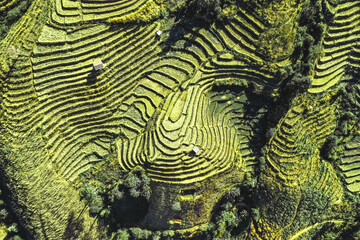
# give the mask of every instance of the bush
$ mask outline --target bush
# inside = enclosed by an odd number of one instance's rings
[[[97,188],[88,183],[86,183],[83,189],[80,193],[81,197],[83,197],[87,202],[90,208],[90,213],[93,214],[99,214],[104,207],[103,199],[101,195],[100,194],[100,190]]]
[[[132,236],[136,239],[150,239],[150,237],[152,234],[152,232],[148,230],[135,227],[136,228],[130,228],[130,230],[132,234]]]
[[[18,3],[13,5],[17,7],[15,7],[7,12],[2,12],[2,16],[0,16],[0,40],[4,37],[9,30],[12,24],[14,24],[26,11],[30,5],[31,4],[31,0],[21,0],[17,2]]]
[[[134,174],[131,174],[125,179],[124,184],[125,186],[129,188],[135,188],[139,187],[141,182],[139,178]]]
[[[338,137],[334,135],[330,135],[326,140],[321,149],[320,152],[321,157],[325,159],[329,160],[333,157],[329,157],[332,155],[333,151],[337,146],[339,142]]]
[[[12,237],[11,236],[10,240],[23,240],[23,238],[22,238],[18,235],[16,235]]]
[[[246,204],[244,204],[244,196],[242,195],[239,187],[235,187],[226,191],[224,195],[220,201],[219,211],[215,215],[213,221],[215,225],[209,225],[210,231],[212,231],[212,239],[216,239],[218,238],[222,239],[226,239],[230,238],[234,236],[238,236],[243,230],[247,228],[250,218],[249,211],[245,208]]]
[[[15,223],[14,223],[9,227],[8,226],[7,231],[11,233],[13,232],[14,233],[18,232],[17,224]]]
[[[161,232],[159,231],[155,232],[154,232],[152,236],[152,240],[160,240],[161,238]]]
[[[266,161],[265,156],[260,156],[259,159],[259,167],[260,171],[264,171],[266,166]]]
[[[0,221],[3,221],[7,218],[8,214],[7,210],[5,209],[1,209],[0,212]]]
[[[23,238],[18,235],[16,235],[12,237],[11,236],[10,240],[23,240]]]
[[[287,86],[286,86],[290,91],[298,93],[304,92],[311,86],[312,82],[312,81],[308,76],[304,76],[298,73],[299,74],[294,75],[292,79],[288,82]]]
[[[125,179],[123,184],[125,188],[129,189],[129,192],[132,197],[136,198],[141,197],[139,196],[144,197],[148,200],[149,200],[151,194],[150,187],[150,178],[148,177],[143,169],[139,168],[140,169],[136,169],[128,175]],[[116,192],[113,193],[116,194]]]
[[[111,202],[115,202],[115,201],[123,199],[124,195],[124,191],[119,189],[119,184],[117,184],[112,190],[110,194],[110,197],[109,198]]]
[[[151,193],[150,184],[150,180],[143,169],[139,167],[133,170],[124,180],[119,182],[111,191],[109,195],[109,209],[111,209],[111,213],[109,215],[118,223],[126,225],[135,225],[140,221],[147,215],[149,204],[148,199],[149,201]]]
[[[163,232],[163,236],[168,237],[173,237],[175,234],[176,233],[172,230],[166,230]]]
[[[174,201],[173,205],[172,206],[172,210],[177,211],[181,211],[181,206],[179,202],[178,201]]]
[[[120,229],[116,232],[115,237],[114,239],[119,240],[128,240],[130,236],[127,230],[125,229]]]
[[[236,15],[237,11],[237,4],[243,3],[242,1],[234,0],[188,0],[187,5],[185,11],[188,16],[190,16],[186,18],[190,18],[200,20],[200,22],[204,24],[208,24],[217,20],[221,20],[230,19]]]

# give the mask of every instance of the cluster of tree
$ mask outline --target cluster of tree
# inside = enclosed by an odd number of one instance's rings
[[[332,206],[328,198],[325,193],[316,189],[311,188],[309,189],[304,189],[301,194],[301,200],[297,208],[297,213],[295,217],[299,221],[297,221],[301,228],[302,228],[308,225],[301,226],[302,223],[308,223],[309,221],[312,223],[321,222],[325,222],[331,219],[341,218],[346,216],[348,223],[338,224],[331,223],[324,224],[317,229],[317,231],[309,231],[307,238],[310,239],[354,239],[358,238],[348,237],[342,238],[347,235],[348,231],[348,227],[353,224],[348,225],[351,221],[348,211],[350,210],[349,206],[343,203],[336,206]]]
[[[244,202],[244,197],[239,187],[236,188],[233,188],[226,191],[223,197],[219,203],[219,208],[213,219],[213,228],[211,232],[213,238],[229,239],[233,236],[237,236],[241,234],[248,227],[250,223],[250,210]]]
[[[203,23],[210,23],[219,20],[230,19],[237,14],[237,5],[243,1],[237,0],[187,0],[184,10],[179,12],[181,15],[185,14],[194,20],[195,19],[199,20]]]
[[[288,110],[292,99],[299,94],[307,91],[311,87],[312,81],[310,77],[310,73],[314,68],[315,60],[321,56],[322,51],[321,42],[326,30],[326,23],[322,6],[322,2],[319,0],[307,0],[303,5],[297,17],[298,26],[294,44],[294,50],[290,58],[293,64],[280,68],[275,74],[275,78],[282,80],[278,93],[280,94],[274,99],[273,109],[269,111],[267,123],[267,140],[271,135],[271,129],[274,128],[280,119]],[[254,92],[262,92],[259,88]]]
[[[350,137],[354,134],[354,130],[357,130],[359,122],[359,115],[360,117],[359,106],[360,106],[358,98],[360,92],[356,85],[348,85],[345,87],[341,87],[338,92],[337,97],[340,101],[339,102],[339,113],[337,122],[337,126],[333,134],[327,137],[327,139],[323,145],[321,149],[320,153],[323,158],[327,160],[334,161],[338,160],[344,149],[343,150],[344,141]],[[344,139],[339,142],[339,138]]]
[[[133,239],[154,240],[166,239],[167,240],[174,239],[178,239],[178,238],[174,236],[176,235],[174,230],[155,231],[151,231],[146,229],[142,229],[137,227],[134,227],[130,228],[124,228],[120,229],[113,233],[111,239],[119,239],[124,240]]]
[[[15,219],[16,219],[11,213],[7,204],[5,204],[3,192],[0,189],[0,238],[1,236],[1,231],[6,232],[6,239],[13,240],[21,240],[25,238],[19,236],[24,234],[22,232],[21,234],[17,224]]]
[[[250,196],[248,192],[242,192],[238,186],[227,190],[215,209],[214,214],[210,223],[201,225],[195,239],[203,240],[208,239],[231,239],[235,237],[241,239],[242,235],[249,226],[251,218],[258,218],[258,215],[255,209],[251,209],[249,205],[243,202],[245,201],[249,201],[244,198]],[[187,239],[186,236],[182,236],[179,232],[172,230],[156,231],[152,231],[135,227],[129,228],[122,228],[112,234],[112,239],[151,239],[155,240],[164,239]]]
[[[139,168],[134,170],[125,178],[123,182],[118,183],[112,191],[109,198],[111,205],[111,211],[115,216],[116,220],[124,225],[130,225],[135,224],[140,221],[146,216],[148,209],[149,205],[149,201],[151,194],[150,184],[150,180],[143,169]]]
[[[90,209],[90,213],[95,216],[107,226],[109,226],[109,230],[108,234],[110,239],[151,239],[155,240],[162,239],[182,239],[187,238],[174,230],[151,231],[137,227],[137,223],[143,219],[147,213],[148,209],[149,200],[151,196],[150,180],[142,168],[136,168],[123,179],[118,182],[110,191],[106,187],[103,183],[95,181],[84,184],[81,191],[82,198],[85,199]],[[214,214],[210,223],[201,226],[196,239],[222,239],[237,236],[241,236],[248,227],[252,218],[256,218],[253,210],[248,206],[252,205],[244,202],[249,202],[250,196],[248,189],[255,187],[246,187],[246,192],[241,192],[239,187],[235,187],[226,191],[224,195],[214,210]],[[177,209],[181,206],[175,201],[172,208]]]
[[[29,7],[31,3],[32,0],[19,0],[21,1],[16,1],[15,7],[6,11],[2,12],[1,11],[0,20],[0,40],[5,37],[11,26],[13,24],[24,14]]]
[[[107,184],[97,180],[93,180],[84,184],[80,190],[80,196],[86,201],[90,214],[96,217],[106,225],[110,226],[110,232],[116,232],[119,228],[131,226],[135,226],[140,221],[144,218],[147,213],[151,194],[150,183],[150,179],[142,168],[136,168],[123,179],[119,180],[117,184],[112,189],[108,189]]]
[[[298,26],[294,44],[294,50],[291,56],[292,64],[283,68],[278,70],[276,77],[282,79],[283,81],[280,92],[281,97],[284,103],[289,103],[289,100],[294,97],[299,93],[304,92],[311,86],[312,82],[309,77],[310,71],[314,69],[315,60],[320,57],[322,52],[321,41],[325,33],[326,29],[325,19],[322,10],[321,1],[317,0],[308,0],[303,5],[297,18]]]

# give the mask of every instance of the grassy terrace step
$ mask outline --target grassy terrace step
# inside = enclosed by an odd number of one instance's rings
[[[10,117],[9,120],[13,117],[10,116],[19,116],[26,111],[26,107],[22,108],[20,106],[25,106],[28,102],[29,98],[33,98],[35,96],[33,94],[29,94],[30,89],[29,86],[29,77],[31,77],[31,63],[28,59],[26,55],[26,51],[27,45],[32,44],[31,38],[33,37],[34,33],[40,29],[44,25],[39,23],[41,15],[36,15],[40,10],[41,4],[35,2],[29,9],[29,11],[33,11],[34,17],[30,20],[25,18],[21,18],[19,22],[13,26],[15,30],[20,30],[13,33],[7,35],[3,41],[2,41],[0,49],[9,49],[9,42],[16,41],[13,39],[22,39],[20,43],[16,44],[14,47],[15,51],[20,51],[20,50],[24,52],[23,56],[19,56],[16,67],[20,72],[15,73],[11,73],[8,80],[6,84],[13,90],[16,85],[16,89],[21,90],[14,94],[10,91],[5,92],[3,95],[3,105],[5,110],[10,107],[11,108],[16,108],[17,110],[13,109],[8,115]],[[25,28],[18,29],[19,24],[24,24],[23,27]],[[21,38],[18,38],[19,34],[21,35]],[[21,78],[16,76],[22,75]]]
[[[347,142],[345,146],[345,151],[342,157],[341,158],[341,162],[339,166],[340,170],[343,171],[344,175],[344,179],[346,183],[346,185],[349,191],[355,192],[359,192],[360,190],[360,142],[356,141],[350,141],[352,142]]]
[[[105,63],[111,65],[113,59],[110,58],[115,58],[114,60],[120,59],[116,64],[118,65],[122,62],[126,62],[125,60],[120,57],[124,56],[129,50],[133,49],[136,55],[137,50],[133,48],[131,44],[129,48],[125,48],[129,45],[121,45],[121,41],[120,43],[115,43],[113,49],[112,47],[106,56],[104,56],[104,60],[110,59]],[[101,52],[97,53],[99,54],[87,56],[85,59],[86,63],[79,62],[78,64],[78,68],[82,70],[84,75],[83,77],[83,81],[87,82],[86,81],[87,76],[91,73],[91,70],[92,66],[91,66],[93,59],[95,59],[100,56]],[[61,79],[62,78],[66,78],[66,71],[65,74],[61,73],[61,74],[65,76],[59,78],[59,80],[54,82],[52,79],[46,80],[48,81],[44,82],[48,84],[49,80],[52,82],[59,84],[63,84],[67,82]],[[145,38],[140,42],[144,41],[145,43],[150,42]],[[115,53],[119,51],[124,52],[121,54],[117,54]],[[93,54],[90,50],[88,53]],[[67,60],[66,58],[66,61],[71,61],[71,59]],[[127,63],[125,64],[128,64],[128,60]],[[118,48],[121,47],[120,49]]]
[[[3,117],[8,121],[8,126],[10,131],[15,135],[17,131],[24,132],[30,129],[30,125],[24,125],[23,122],[32,119],[32,107],[34,107],[32,100],[36,98],[33,87],[30,81],[32,77],[31,72],[29,61],[25,60],[23,61],[19,59],[16,63],[22,66],[27,65],[27,69],[25,71],[28,73],[25,75],[21,74],[21,79],[24,81],[18,81],[18,77],[11,74],[9,77],[8,75],[9,83],[8,91],[2,95],[2,102],[1,104],[4,109],[3,113]],[[16,88],[12,88],[13,85]],[[14,89],[14,92],[10,91]]]
[[[101,99],[98,100],[100,101],[98,101],[100,105],[98,106],[101,107],[101,102],[102,102],[103,96],[101,96],[101,95],[100,93],[99,97],[102,97]],[[89,102],[85,97],[84,101]],[[94,100],[93,100],[90,102],[94,103]],[[83,105],[86,106],[85,102]],[[71,103],[70,101],[69,103]],[[73,110],[72,109],[72,111],[73,111]],[[70,119],[69,118],[69,120],[70,120]]]
[[[324,91],[339,82],[346,69],[349,65],[353,65],[353,62],[351,58],[360,36],[359,27],[360,9],[358,3],[354,1],[355,2],[348,2],[340,4],[337,8],[334,21],[330,24],[327,35],[325,38],[324,46],[325,56],[319,59],[315,68],[315,74],[313,78],[313,84],[309,92],[315,93]]]
[[[267,148],[267,161],[269,165],[283,182],[283,184],[295,184],[300,183],[300,185],[309,184],[325,191],[329,197],[336,199],[340,193],[341,187],[332,168],[319,159],[318,155],[309,152],[309,148],[313,148],[312,144],[322,144],[326,138],[335,128],[335,116],[333,111],[329,106],[322,109],[312,109],[311,113],[304,115],[305,106],[300,103],[298,106],[291,109],[280,123],[274,136],[271,140]],[[320,176],[315,175],[320,172]],[[306,155],[310,153],[310,157]],[[317,126],[320,128],[313,128]]]
[[[349,60],[349,56],[348,56],[351,51],[352,47],[352,44],[348,49],[344,48],[345,49],[341,49],[335,53],[326,53],[325,57],[320,60],[319,59],[318,65],[315,70],[319,72],[318,75],[323,74],[321,75],[329,74],[329,70],[330,72],[334,66],[338,68],[340,67],[337,67],[345,62],[346,64]]]
[[[272,87],[272,88],[277,87],[279,81],[274,77],[272,73],[264,70],[259,70],[259,67],[253,66],[249,66],[248,61],[239,59],[231,53],[223,53],[225,54],[220,54],[206,62],[206,63],[201,71],[203,74],[204,78],[214,78],[218,81],[222,81],[222,79],[233,78],[239,80],[254,81],[262,85],[266,85]]]
[[[221,36],[221,41],[225,43],[228,48],[233,49],[234,49],[239,52],[239,53],[249,57],[255,57],[255,59],[259,60],[261,59],[257,52],[256,53],[256,48],[253,43],[250,39],[247,39],[240,35],[233,29],[228,25],[225,27],[223,27],[219,29],[219,36]],[[249,42],[245,41],[248,40]]]
[[[220,46],[222,45],[215,44],[205,37],[209,37],[204,34],[199,35],[198,34],[194,40],[197,42],[197,47],[203,49],[203,51],[205,54],[206,58],[208,58],[215,55],[218,51],[218,48],[221,52],[221,50],[225,50]]]
[[[262,31],[265,27],[265,26],[261,20],[253,14],[247,10],[239,8],[239,14],[234,18],[240,22],[244,23],[245,25],[249,27],[250,31],[257,35],[262,32]]]
[[[173,44],[171,49],[163,51],[159,46],[163,38],[156,38],[156,31],[160,29],[159,23],[116,28],[103,23],[110,17],[122,16],[136,12],[146,1],[65,1],[55,1],[53,11],[45,26],[41,26],[30,60],[18,63],[22,70],[15,73],[14,82],[10,83],[7,108],[9,117],[13,119],[13,134],[18,134],[18,125],[25,125],[24,130],[37,127],[42,133],[49,161],[53,164],[59,176],[72,181],[110,153],[110,144],[115,145],[120,165],[124,170],[129,170],[138,165],[146,165],[150,177],[157,181],[182,184],[193,183],[230,170],[251,171],[256,163],[252,138],[259,135],[261,122],[266,110],[245,117],[241,111],[248,99],[228,96],[223,92],[211,95],[210,88],[215,81],[222,81],[232,77],[276,87],[277,83],[271,73],[248,64],[253,61],[261,62],[262,58],[255,49],[257,40],[264,27],[256,17],[243,11],[228,24],[213,26],[210,30],[200,29],[196,30],[184,29],[187,34]],[[90,81],[94,59],[101,59],[105,65],[104,69],[97,73],[95,81]],[[25,114],[19,106],[26,101],[25,97],[37,99],[31,113]],[[200,147],[200,152],[192,156],[191,152],[194,146]],[[107,143],[98,142],[99,136],[108,139]]]
[[[360,7],[356,1],[351,2],[346,2],[339,4],[336,8],[335,20],[330,24],[327,35],[324,42],[324,48],[325,56],[320,58],[315,67],[315,74],[313,77],[313,85],[308,91],[314,93],[321,92],[331,87],[339,82],[347,67],[352,66],[359,67],[353,63],[358,61],[351,60],[357,44],[360,37],[360,33],[358,28],[360,16]]]
[[[123,16],[130,14],[138,10],[146,4],[148,0],[138,1],[140,0],[126,1],[102,1],[100,4],[96,1],[83,1],[80,3],[68,0],[56,0],[54,4],[56,10],[52,13],[51,20],[58,25],[74,25],[80,22],[85,21],[92,21],[92,22],[101,20],[106,21],[107,19],[116,17]]]
[[[347,16],[352,14],[358,11],[359,7],[358,2],[356,1],[345,1],[341,3],[340,3],[337,8],[337,15],[338,13],[340,17],[342,17],[346,18]]]
[[[257,22],[252,21],[256,18],[252,20],[250,15],[245,15],[240,13],[240,14],[235,16],[230,22],[229,20],[230,27],[240,34],[244,35],[244,37],[248,39],[247,42],[252,42],[256,41],[259,37],[260,33],[264,30],[265,26],[262,24],[260,20],[257,20]]]
[[[0,3],[0,12],[4,11],[8,9],[9,9],[15,5],[17,1],[15,0],[1,0]]]
[[[178,92],[170,93],[157,120],[154,128],[147,131],[135,138],[124,141],[120,139],[117,145],[118,152],[117,156],[122,167],[126,170],[130,170],[137,165],[149,162],[148,171],[153,180],[164,182],[183,184],[199,181],[213,175],[226,171],[233,166],[236,161],[235,151],[239,146],[239,138],[236,129],[230,119],[232,112],[227,103],[217,104],[217,100],[213,103],[212,97],[207,98],[205,94],[207,87],[200,87],[196,85],[190,85],[186,92]],[[197,146],[200,150],[199,154],[195,154],[191,156],[193,146]],[[216,104],[212,111],[208,113],[206,111],[212,104]]]
[[[331,54],[331,53],[335,48],[338,52],[342,49],[347,49],[352,45],[350,44],[356,45],[356,43],[358,39],[359,31],[358,27],[354,27],[350,29],[345,29],[335,35],[330,33],[328,35],[325,39],[324,42],[325,53]]]
[[[128,11],[134,11],[138,8],[143,5],[148,1],[146,0],[140,0],[142,1],[136,0],[125,0],[127,1],[121,0],[117,0],[119,1],[101,1],[99,4],[99,1],[82,1],[81,3],[82,9],[84,13],[105,12],[113,12],[126,9]]]
[[[185,59],[193,58],[194,60],[193,62],[196,64],[200,64],[210,57],[211,57],[203,46],[197,42],[189,39],[184,39],[186,42],[191,47],[185,47],[181,40],[173,48],[172,46],[172,51],[168,53],[171,56],[183,56],[187,58]]]
[[[134,100],[131,115],[138,113],[137,121],[127,117],[125,113],[123,117],[113,116],[112,112],[104,106],[121,101],[119,93],[123,87],[133,88],[138,84],[134,81],[128,81],[142,74],[151,63],[150,58],[156,55],[156,46],[155,33],[158,29],[156,24],[146,28],[126,28],[116,32],[108,31],[108,27],[100,25],[92,27],[93,32],[86,29],[68,33],[60,30],[60,34],[64,36],[63,41],[66,45],[67,52],[62,52],[54,43],[59,31],[51,26],[47,26],[43,35],[40,39],[38,50],[32,60],[35,73],[35,84],[42,103],[38,107],[39,114],[46,116],[41,124],[45,133],[44,138],[48,140],[48,148],[52,158],[59,168],[59,173],[68,179],[73,180],[77,175],[91,167],[93,163],[99,161],[98,154],[73,152],[75,148],[87,152],[86,142],[92,141],[102,134],[112,135],[121,123],[128,128],[133,125],[140,124],[137,131],[143,128],[151,113],[145,114],[143,103],[139,97]],[[91,71],[92,60],[97,58],[102,59],[108,68],[99,75],[95,86],[87,85],[87,79]],[[100,49],[105,47],[108,49],[104,55]],[[63,70],[63,66],[73,69]],[[140,89],[146,87],[146,85],[139,85]],[[50,35],[53,30],[56,35]],[[116,68],[118,71],[109,71]],[[146,47],[148,52],[143,52]],[[117,76],[120,71],[122,76]],[[126,71],[130,74],[123,75]],[[61,53],[64,57],[58,57]],[[125,59],[130,57],[131,61]],[[164,84],[169,83],[168,79]],[[50,50],[55,47],[55,51]]]
[[[352,149],[356,150],[359,149],[359,154],[360,152],[360,142],[347,142],[345,146],[346,150],[354,150]]]
[[[104,129],[107,129],[105,128],[109,126],[104,125],[106,126],[103,126],[104,124],[99,125],[104,127]],[[115,126],[117,125],[115,124],[114,124]],[[127,125],[128,125],[128,124],[127,123]]]
[[[84,75],[85,73],[85,78],[89,73],[90,75],[91,70],[90,72],[91,67],[89,63],[89,66],[84,66],[83,66],[84,71],[85,70]],[[128,48],[124,54],[125,55],[128,50]],[[110,60],[108,64],[110,65],[111,64]],[[115,50],[114,48],[114,52],[118,50],[117,49]],[[112,77],[111,75],[108,76]],[[86,81],[85,79],[82,80]],[[107,57],[108,56],[104,57],[107,58]],[[124,59],[123,61],[125,62]],[[128,62],[127,63],[128,65]],[[84,68],[85,67],[85,69]]]
[[[11,162],[7,170],[9,179],[12,184],[12,193],[21,200],[18,204],[14,203],[14,209],[19,210],[18,215],[23,217],[22,221],[35,239],[54,239],[62,237],[67,227],[70,213],[84,218],[83,225],[84,234],[93,239],[99,237],[96,233],[97,224],[89,215],[84,203],[80,201],[78,194],[71,184],[58,174],[50,158],[40,131],[40,123],[44,116],[37,111],[39,104],[33,83],[33,72],[31,58],[34,46],[49,15],[49,10],[50,1],[34,0],[28,11],[11,29],[7,36],[2,40],[0,50],[1,59],[5,60],[0,71],[4,70],[3,65],[9,59],[3,54],[5,49],[11,46],[20,53],[16,61],[8,64],[13,67],[9,75],[1,74],[2,92],[1,109],[2,107],[1,121],[7,122],[2,130],[3,137],[8,139],[1,144],[8,144],[17,152],[5,160]],[[87,211],[82,212],[82,208]]]

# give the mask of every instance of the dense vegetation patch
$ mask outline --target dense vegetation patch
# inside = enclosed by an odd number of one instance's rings
[[[9,203],[10,202],[6,199],[5,192],[0,189],[0,238],[2,238],[10,240],[20,240],[25,239],[25,232],[23,228],[19,223],[16,216],[14,214],[11,210]]]
[[[17,3],[13,5],[8,7],[0,7],[0,40],[4,38],[5,36],[9,31],[12,25],[19,20],[22,15],[26,12],[30,5],[32,1],[33,0],[21,0],[19,1],[13,1]]]

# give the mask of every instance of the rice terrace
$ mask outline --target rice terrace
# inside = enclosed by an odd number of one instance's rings
[[[0,240],[51,239],[125,240],[130,239],[244,239],[248,240],[345,239],[360,239],[360,0],[329,0],[0,0]]]

